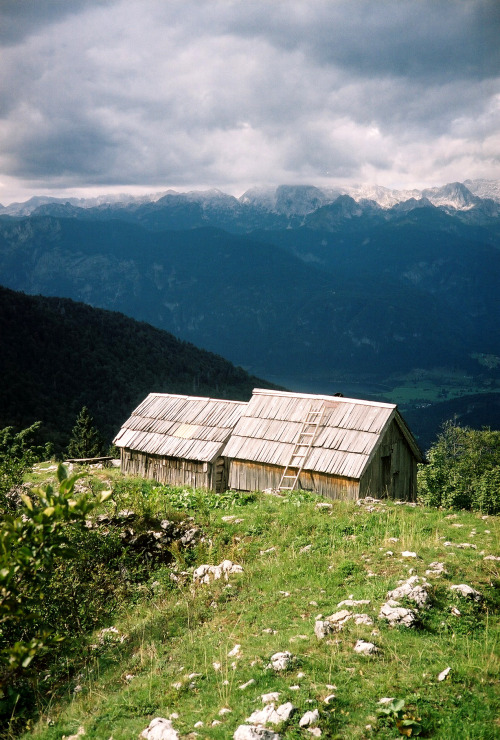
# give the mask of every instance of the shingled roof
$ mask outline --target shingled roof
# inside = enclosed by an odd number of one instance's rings
[[[247,406],[246,402],[168,394],[150,393],[142,403],[133,411],[131,416],[124,424],[114,440],[115,445],[150,454],[207,462],[212,462],[219,456],[236,423]]]
[[[324,402],[325,410],[321,423],[303,469],[312,471],[355,479],[359,479],[369,463],[390,423],[395,419],[418,462],[424,459],[416,442],[394,404],[375,402],[339,397],[255,389],[251,400],[243,411],[225,448],[224,455],[233,459],[279,466],[287,465],[296,440],[312,403]]]

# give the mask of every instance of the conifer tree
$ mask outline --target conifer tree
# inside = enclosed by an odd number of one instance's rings
[[[103,445],[101,437],[99,432],[93,424],[93,419],[85,405],[79,413],[72,431],[67,453],[69,458],[88,458],[97,457],[101,454]]]

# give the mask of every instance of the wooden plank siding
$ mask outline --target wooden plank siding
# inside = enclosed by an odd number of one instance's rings
[[[205,462],[164,457],[122,448],[121,453],[121,466],[122,472],[128,475],[150,479],[165,485],[186,486],[213,489],[220,493],[227,489],[227,476],[224,459],[220,458],[213,464]]]
[[[416,497],[417,460],[411,450],[407,441],[394,418],[381,439],[379,445],[360,482],[360,497],[371,496],[378,497],[383,496],[394,499],[414,501]]]
[[[229,487],[234,490],[253,491],[257,490],[276,489],[279,484],[283,468],[278,466],[266,465],[237,460],[231,460],[229,466]],[[305,470],[301,473],[298,483],[298,488],[314,492],[320,495],[331,499],[356,500],[359,494],[359,481]]]

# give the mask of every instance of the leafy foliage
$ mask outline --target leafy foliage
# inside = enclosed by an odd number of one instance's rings
[[[442,432],[428,454],[429,464],[420,468],[418,476],[420,500],[427,505],[468,509],[481,511],[490,514],[498,514],[500,509],[500,432],[488,429],[476,430],[460,426],[448,421],[443,427]]]
[[[43,453],[50,454],[48,447],[42,448],[33,447],[32,442],[33,436],[38,430],[41,422],[36,423],[16,434],[12,426],[0,430],[0,510],[11,511],[15,510],[15,498],[12,494],[13,489],[22,484],[25,472],[32,466],[34,461]]]
[[[85,494],[75,499],[75,484],[80,475],[68,477],[66,469],[61,464],[57,471],[58,487],[47,486],[43,489],[34,489],[32,495],[20,494],[23,505],[17,515],[9,514],[4,517],[0,529],[0,685],[0,696],[8,706],[9,693],[6,686],[15,676],[29,668],[34,658],[63,638],[54,629],[52,620],[46,618],[45,609],[46,588],[59,561],[77,556],[78,551],[71,547],[69,525],[82,526],[88,513],[110,496],[111,492],[102,493],[97,501]]]
[[[93,424],[93,419],[85,405],[81,410],[76,420],[75,426],[73,428],[72,433],[68,447],[68,456],[71,458],[88,458],[97,457],[102,453],[103,443],[99,431]]]

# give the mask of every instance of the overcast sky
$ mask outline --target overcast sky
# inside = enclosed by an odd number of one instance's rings
[[[175,188],[181,190],[215,187],[239,195],[253,185],[310,183],[323,186],[372,182],[390,187],[425,187],[468,178],[500,179],[500,1],[494,0],[0,0],[0,202],[5,204],[34,195],[89,195],[99,192],[147,192]]]

